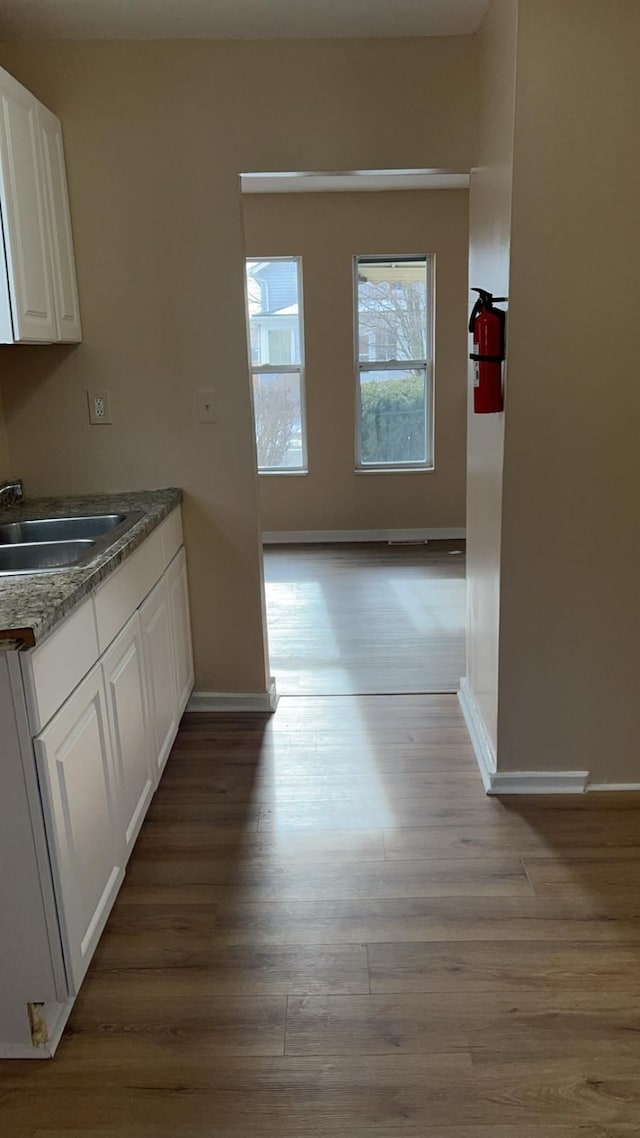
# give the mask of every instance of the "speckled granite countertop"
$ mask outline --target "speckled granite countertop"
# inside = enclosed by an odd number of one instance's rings
[[[0,524],[36,518],[95,514],[144,512],[144,516],[112,545],[97,555],[94,561],[80,567],[71,567],[40,574],[28,573],[0,577],[0,639],[16,639],[28,646],[37,645],[81,601],[121,564],[182,500],[182,490],[175,488],[158,490],[58,498],[28,498],[0,510]]]

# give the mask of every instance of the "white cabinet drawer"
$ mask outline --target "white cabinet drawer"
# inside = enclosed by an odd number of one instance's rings
[[[97,589],[94,596],[100,653],[104,652],[160,578],[182,543],[181,509],[177,507],[152,533],[122,566]]]
[[[124,563],[96,591],[94,597],[98,638],[100,653],[104,652],[165,571],[162,527],[158,527]]]
[[[100,653],[92,598],[88,598],[47,638],[36,648],[20,656],[30,724],[33,734],[38,734],[98,659]]]
[[[176,507],[161,524],[159,528],[162,537],[163,547],[163,571],[170,563],[182,545],[183,543],[183,533],[181,511],[180,507]]]

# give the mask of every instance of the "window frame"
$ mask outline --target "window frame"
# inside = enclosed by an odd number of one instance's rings
[[[257,256],[245,256],[246,315],[252,404],[254,423],[254,439],[256,438],[253,378],[254,374],[300,374],[301,448],[301,466],[293,467],[261,467],[258,460],[256,444],[256,464],[258,475],[273,476],[306,476],[309,472],[308,460],[305,350],[303,278],[303,259],[301,255]],[[251,318],[246,280],[247,276],[247,264],[251,262],[295,262],[296,267],[298,298],[298,326],[300,363],[285,365],[254,364],[252,359]]]
[[[353,299],[355,402],[355,474],[428,472],[435,470],[435,429],[434,418],[435,398],[434,353],[435,335],[435,254],[358,254],[353,256]],[[425,261],[427,298],[426,311],[426,336],[427,354],[424,360],[395,360],[377,361],[370,359],[362,362],[359,357],[359,290],[358,269],[361,264],[386,262],[396,263]],[[361,374],[367,371],[406,371],[423,370],[425,377],[425,434],[426,456],[424,461],[416,462],[365,463],[362,460],[362,431]]]

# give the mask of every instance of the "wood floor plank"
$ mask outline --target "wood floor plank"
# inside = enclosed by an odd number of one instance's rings
[[[232,835],[250,832],[257,830],[260,813],[260,803],[223,803],[200,795],[186,801],[174,801],[169,790],[165,793],[161,788],[151,806],[148,815],[149,823],[181,821],[187,823],[205,823],[218,831],[228,829]]]
[[[516,989],[536,991],[541,998],[578,987],[588,991],[640,992],[637,980],[640,975],[640,943],[522,941],[507,940],[499,944],[489,941],[459,941],[368,944],[371,991],[375,993],[449,992],[458,993],[502,992]]]
[[[181,936],[187,941],[191,938],[204,938],[212,934],[216,921],[218,910],[218,904],[205,904],[200,901],[196,904],[176,903],[169,908],[163,904],[140,904],[135,907],[135,913],[127,902],[126,893],[116,901],[109,920],[109,935],[114,936],[123,934],[138,935],[141,939],[150,936],[160,937],[165,933],[171,936]]]
[[[594,859],[578,859],[568,856],[561,858],[539,858],[529,857],[525,859],[525,868],[536,894],[544,896],[571,894],[577,896],[603,893],[607,895],[620,892],[626,895],[631,891],[638,891],[640,884],[640,858],[619,855],[614,857]]]
[[[212,938],[210,934],[198,936],[191,934],[187,937],[182,933],[166,933],[142,936],[138,930],[129,933],[113,932],[107,927],[92,959],[92,969],[98,971],[102,969],[110,970],[167,969],[184,969],[209,968],[212,956]]]
[[[604,820],[585,817],[583,826],[569,824],[564,829],[561,820],[555,823],[551,831],[545,825],[538,828],[506,824],[503,820],[492,818],[482,824],[435,825],[384,829],[384,840],[387,859],[418,859],[498,856],[506,851],[524,858],[569,855],[573,858],[597,860],[606,859],[623,849],[629,858],[640,858],[640,831],[633,822],[612,826]]]
[[[373,735],[369,739],[304,747],[289,748],[281,742],[272,749],[252,748],[227,754],[216,741],[206,744],[201,751],[192,751],[167,764],[167,777],[177,777],[182,770],[195,777],[217,776],[231,779],[235,773],[249,784],[270,779],[276,782],[319,777],[363,781],[374,771],[378,774],[428,773],[461,774],[478,779],[477,765],[469,749],[457,744],[439,744],[435,742],[386,742]]]
[[[94,986],[88,986],[76,1002],[66,1033],[66,1039],[79,1038],[92,1046],[102,1034],[120,1041],[121,1046],[139,1037],[154,1041],[160,1047],[172,1052],[177,1045],[192,1053],[197,1048],[202,1048],[212,1056],[274,1056],[283,1055],[286,1008],[286,998],[274,996],[213,996],[203,993],[190,997],[165,990],[161,999],[144,995],[138,990],[125,993],[121,991],[99,996]]]
[[[396,769],[384,770],[375,769],[375,775],[369,763],[345,772],[320,768],[316,774],[302,775],[296,770],[289,773],[274,769],[265,769],[257,776],[243,768],[211,769],[211,761],[196,771],[185,762],[176,764],[163,783],[163,792],[175,802],[197,800],[205,795],[227,802],[287,803],[342,800],[357,797],[361,800],[374,797],[398,800],[420,796],[458,800],[470,797],[477,801],[480,775],[476,769],[404,772]]]
[[[607,1123],[596,1126],[546,1123],[542,1125],[476,1125],[421,1125],[418,1132],[412,1127],[376,1127],[374,1132],[370,1127],[345,1130],[331,1130],[332,1138],[367,1138],[373,1132],[376,1138],[423,1138],[626,1138],[630,1135],[637,1135],[637,1128],[633,1124]],[[54,1129],[22,1131],[11,1138],[122,1138],[122,1130],[105,1129],[101,1126],[99,1130],[93,1129]],[[142,1126],[127,1127],[126,1138],[176,1138],[176,1130],[161,1125],[152,1129]],[[211,1131],[204,1122],[202,1126],[182,1128],[179,1133],[179,1138],[211,1138]],[[216,1129],[215,1138],[253,1138],[255,1130],[224,1129]],[[314,1138],[318,1131],[300,1131],[301,1136],[313,1133]]]
[[[207,1125],[209,1136],[227,1130],[231,1135],[251,1127],[256,1132],[319,1135],[354,1126],[375,1128],[421,1121],[438,1100],[452,1100],[463,1071],[473,1083],[470,1060],[464,1056],[404,1057],[400,1066],[395,1056],[345,1062],[265,1058],[217,1058],[214,1064],[204,1049],[193,1058],[176,1044],[173,1056],[147,1038],[124,1042],[103,1036],[96,1039],[92,1058],[81,1040],[66,1039],[58,1063],[49,1065],[39,1080],[40,1090],[29,1106],[34,1130],[49,1126],[53,1118],[64,1118],[69,1129],[105,1125],[127,1132],[128,1128],[145,1124],[149,1128],[173,1126],[181,1136],[186,1128]],[[3,1123],[8,1128],[21,1123],[20,1098],[34,1081],[18,1078],[14,1063],[3,1083]],[[136,1077],[122,1080],[123,1063],[130,1067],[132,1055],[137,1055]]]
[[[180,889],[202,888],[193,897],[204,902],[257,902],[293,900],[337,900],[353,898],[382,899],[386,898],[456,896],[531,896],[533,891],[520,859],[459,859],[450,863],[444,860],[383,862],[361,860],[336,864],[330,861],[291,860],[273,857],[253,860],[241,866],[230,859],[219,860],[189,859],[172,861],[169,867],[155,861],[137,859],[130,871],[130,885],[121,903],[180,902]],[[191,901],[192,895],[183,894],[182,899]]]
[[[469,799],[435,798],[426,793],[397,798],[382,793],[376,797],[359,798],[355,797],[304,802],[280,802],[262,805],[258,827],[259,831],[297,829],[331,829],[414,828],[427,825],[432,828],[491,824],[494,828],[513,833],[528,833],[526,823],[519,817],[511,815],[490,799],[478,802],[474,795]]]
[[[223,996],[304,995],[313,994],[360,994],[369,992],[369,984],[366,947],[362,945],[278,946],[235,946],[224,948],[210,941],[198,964],[191,962],[171,968],[136,966],[135,958],[121,959],[121,966],[109,967],[103,958],[91,971],[85,985],[88,996],[121,996],[125,999],[146,998],[162,1002],[169,992],[172,997],[194,1000]]]
[[[618,993],[563,990],[541,999],[539,991],[513,990],[509,992],[442,992],[353,996],[289,997],[287,1010],[286,1055],[348,1055],[414,1053],[430,1054],[468,1052],[476,1055],[488,1049],[492,1056],[525,1054],[530,1057],[598,1056],[624,1037],[626,1056],[640,1055],[640,995],[627,991]]]
[[[162,824],[144,823],[130,866],[137,864],[140,859],[149,858],[163,863],[186,853],[190,859],[231,858],[238,864],[267,857],[335,859],[340,861],[357,860],[385,860],[385,850],[381,829],[364,830],[268,831],[257,833],[220,830],[205,823],[199,824],[180,819]]]
[[[385,900],[361,899],[325,902],[296,902],[244,903],[220,905],[214,935],[217,944],[357,943],[470,940],[502,941],[513,940],[625,943],[640,943],[640,898],[617,899],[610,903],[595,901],[591,904],[571,899],[543,899],[532,896],[525,898],[504,897],[466,898],[463,905],[457,898],[420,898]]]
[[[265,804],[260,813],[259,829],[322,828],[342,828],[355,819],[364,827],[368,819],[371,826],[381,826],[385,829],[410,829],[415,832],[406,841],[420,842],[418,830],[423,829],[425,841],[439,842],[441,835],[432,831],[446,827],[448,847],[457,839],[467,841],[477,827],[512,837],[524,850],[565,849],[580,843],[616,847],[637,844],[640,833],[640,813],[634,809],[622,809],[614,814],[610,808],[600,811],[594,807],[573,809],[565,804],[527,809],[523,804],[505,803],[495,798],[467,794],[457,797],[441,798],[425,790],[408,797],[402,792],[398,795],[392,790],[375,793],[375,772],[371,772],[372,789],[364,799],[351,798]]]
[[[204,1051],[193,1060],[178,1047],[172,1056],[144,1038],[122,1048],[121,1041],[99,1037],[91,1055],[82,1041],[67,1040],[58,1062],[26,1079],[0,1068],[3,1085],[3,1121],[9,1132],[23,1124],[24,1093],[37,1084],[39,1093],[31,1095],[29,1107],[33,1130],[51,1127],[53,1119],[64,1118],[67,1129],[105,1126],[113,1128],[174,1126],[181,1135],[189,1129],[209,1125],[209,1134],[246,1132],[248,1125],[257,1133],[306,1134],[315,1138],[338,1131],[400,1129],[420,1131],[423,1126],[492,1125],[533,1126],[588,1123],[595,1127],[637,1120],[640,1104],[640,1073],[637,1060],[602,1057],[471,1061],[466,1055],[388,1055],[344,1057],[220,1058],[214,1064]],[[137,1056],[136,1076],[122,1080],[123,1063],[131,1070],[132,1054]]]

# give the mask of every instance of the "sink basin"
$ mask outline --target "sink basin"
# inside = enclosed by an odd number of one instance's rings
[[[39,573],[76,565],[91,551],[95,543],[90,539],[82,540],[50,541],[35,543],[24,542],[10,545],[0,545],[0,574]]]
[[[74,517],[44,517],[0,524],[0,577],[8,574],[49,572],[59,569],[85,565],[107,550],[144,517],[144,510],[128,513],[112,513],[96,515],[81,515]]]
[[[84,539],[94,540],[112,532],[126,520],[127,514],[106,514],[102,515],[55,518],[47,518],[0,524],[0,545],[7,544],[72,541]]]

